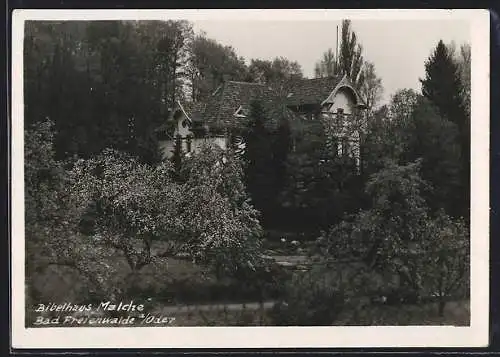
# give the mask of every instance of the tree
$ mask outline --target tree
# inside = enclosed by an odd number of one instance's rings
[[[289,214],[301,225],[293,228],[302,231],[312,231],[316,232],[321,229],[325,229],[340,218],[347,212],[352,212],[359,204],[357,193],[357,173],[355,160],[346,152],[339,154],[337,146],[340,142],[333,140],[336,136],[330,136],[324,126],[322,121],[311,121],[303,124],[303,130],[299,133],[294,133],[294,149],[287,157],[287,176],[281,197],[282,205],[289,209]]]
[[[161,159],[154,130],[165,118],[171,103],[182,94],[186,49],[190,36],[190,25],[185,22],[92,21],[87,23],[79,22],[32,22],[26,27],[25,46],[25,69],[26,119],[27,123],[41,121],[49,118],[53,121],[57,132],[54,139],[57,158],[63,159],[77,155],[85,158],[97,154],[108,147],[132,153],[147,162],[156,162]]]
[[[155,260],[151,250],[153,243],[161,240],[173,243],[176,249],[184,243],[179,238],[182,225],[177,216],[181,192],[171,175],[172,171],[168,161],[155,167],[141,163],[130,155],[107,149],[94,158],[76,161],[71,171],[75,196],[80,205],[87,208],[87,220],[93,223],[87,234],[94,245],[102,247],[110,251],[116,251],[124,257],[130,269],[125,285],[131,287],[141,269]]]
[[[410,116],[401,129],[404,138],[403,151],[401,157],[402,162],[409,162],[422,158],[421,177],[430,184],[429,190],[423,194],[431,211],[436,213],[439,209],[443,209],[449,214],[456,217],[460,215],[460,201],[456,199],[461,195],[460,172],[461,165],[460,148],[458,142],[458,130],[455,124],[439,116],[427,99],[420,97]]]
[[[370,62],[365,62],[362,53],[362,46],[358,43],[356,33],[351,29],[351,20],[343,20],[342,23],[340,44],[339,45],[340,51],[337,58],[332,47],[323,53],[323,57],[315,66],[315,78],[339,75],[347,75],[366,102],[370,114],[373,109],[381,98],[383,89],[381,79],[377,77],[374,64]]]
[[[25,133],[25,226],[27,299],[36,298],[40,292],[34,287],[38,274],[42,274],[49,266],[62,266],[77,272],[82,280],[87,283],[86,295],[81,297],[84,300],[94,294],[111,297],[115,296],[117,286],[113,284],[108,284],[110,275],[114,273],[113,269],[106,265],[105,259],[110,257],[109,250],[104,250],[79,233],[81,220],[86,208],[86,201],[81,201],[74,188],[75,184],[74,178],[65,168],[65,163],[55,160],[55,151],[53,147],[53,123],[47,121],[34,124],[28,127]]]
[[[390,120],[390,110],[389,106],[384,106],[373,112],[371,120],[368,120],[365,133],[361,136],[360,150],[361,152],[361,174],[365,180],[371,175],[379,171],[385,167],[388,160],[390,161],[399,162],[403,149],[404,142],[402,139],[401,129],[397,122]]]
[[[365,189],[372,202],[370,208],[360,212],[353,217],[352,221],[346,221],[334,227],[328,235],[330,243],[329,253],[339,257],[359,257],[371,268],[381,272],[389,271],[400,276],[402,287],[416,293],[422,290],[418,267],[414,261],[406,260],[402,257],[414,249],[425,238],[423,234],[428,217],[425,202],[420,192],[426,183],[419,176],[419,162],[401,166],[389,162],[386,168],[371,176]]]
[[[412,162],[422,158],[421,177],[430,184],[429,190],[423,193],[429,207],[433,213],[442,208],[450,215],[455,216],[460,213],[456,210],[459,205],[456,199],[460,194],[460,152],[458,144],[458,133],[456,125],[445,119],[441,118],[429,101],[424,97],[411,90],[405,89],[399,91],[394,95],[388,108],[388,115],[390,119],[380,120],[372,120],[368,125],[368,130],[363,142],[364,166],[365,174],[372,174],[383,167],[386,158],[403,165]]]
[[[350,20],[342,20],[341,29],[341,34],[340,43],[338,44],[339,50],[337,59],[334,52],[331,48],[324,52],[322,59],[315,66],[315,77],[321,77],[346,74],[358,90],[360,89],[364,81],[364,77],[365,75],[362,70],[364,64],[364,60],[362,54],[362,46],[358,43],[356,34],[352,29]]]
[[[190,46],[189,75],[191,83],[191,99],[194,101],[202,101],[207,99],[217,88],[223,81],[230,80],[241,81],[246,79],[247,75],[247,69],[243,58],[238,57],[234,49],[230,46],[224,46],[220,44],[215,40],[207,38],[201,34],[195,37]]]
[[[250,78],[255,82],[271,85],[279,85],[281,83],[303,78],[302,68],[298,62],[289,60],[283,57],[277,57],[270,61],[268,60],[252,59],[248,69]]]
[[[346,74],[354,84],[357,90],[359,89],[364,81],[364,75],[362,69],[364,61],[362,54],[362,46],[358,43],[356,33],[351,29],[351,20],[342,20],[341,37],[338,61],[338,67],[341,74]]]
[[[416,297],[437,297],[439,304],[439,314],[442,315],[446,301],[455,293],[466,293],[468,285],[469,253],[469,241],[468,230],[463,220],[453,220],[442,211],[438,211],[435,215],[430,215],[422,194],[427,183],[421,179],[419,173],[421,162],[417,161],[406,165],[397,165],[389,162],[386,167],[372,176],[366,186],[367,193],[372,199],[371,207],[342,222],[331,229],[326,237],[329,243],[328,254],[338,258],[342,257],[357,258],[365,262],[369,269],[374,269],[384,275],[388,273],[399,276],[399,293]]]
[[[470,269],[470,245],[469,230],[466,223],[462,220],[453,220],[442,211],[429,223],[428,228],[427,238],[422,246],[422,252],[421,257],[423,257],[420,268],[422,276],[422,280],[426,293],[437,298],[438,302],[438,314],[443,317],[446,304],[449,300],[459,297],[462,298],[469,296],[470,283],[469,279]]]
[[[470,107],[471,85],[471,48],[470,44],[465,43],[460,46],[460,54],[456,60],[458,64],[459,71],[462,84],[463,88],[462,93],[462,100],[464,103],[467,112],[470,117]]]
[[[389,115],[392,121],[400,123],[405,123],[409,121],[418,102],[420,98],[420,94],[412,89],[400,89],[392,96],[389,108]]]
[[[442,40],[440,40],[433,53],[425,63],[425,78],[421,79],[422,87],[422,94],[432,102],[437,108],[441,116],[455,123],[462,130],[466,130],[466,124],[464,116],[464,109],[460,99],[460,95],[462,87],[457,64],[454,62],[453,57],[446,47]]]
[[[254,205],[262,214],[265,222],[274,208],[277,192],[277,179],[273,148],[273,136],[269,127],[269,121],[266,117],[265,111],[261,102],[256,101],[251,103],[249,120],[243,134],[243,140],[245,144],[245,150],[243,156],[245,179],[246,186]]]
[[[339,74],[338,62],[335,57],[334,49],[329,48],[326,52],[323,53],[323,57],[320,61],[316,63],[315,68],[315,77],[317,78],[334,76]]]
[[[374,64],[370,62],[365,62],[364,67],[362,70],[363,82],[359,83],[359,88],[360,94],[365,101],[367,106],[368,114],[369,115],[371,114],[374,108],[382,98],[383,88],[381,79],[377,77]]]
[[[207,145],[201,147],[200,152],[186,159],[183,174],[187,179],[182,188],[182,199],[177,219],[183,222],[182,237],[186,244],[185,248],[198,263],[207,265],[213,268],[218,276],[237,276],[256,269],[261,263],[261,239],[262,232],[258,217],[258,211],[254,209],[246,193],[245,185],[242,180],[243,172],[240,164],[231,151],[225,151],[215,146]]]
[[[440,116],[454,123],[458,126],[462,161],[461,175],[462,193],[461,195],[462,201],[461,207],[463,216],[468,216],[469,203],[470,161],[470,118],[467,114],[461,95],[463,89],[463,85],[460,78],[458,67],[443,41],[440,40],[434,51],[425,64],[425,78],[421,79],[422,87],[422,94],[427,98],[435,105]]]

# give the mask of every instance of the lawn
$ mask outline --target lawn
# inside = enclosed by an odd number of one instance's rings
[[[272,306],[274,297],[268,297],[264,305],[258,305],[259,298],[243,284],[226,279],[221,281],[201,267],[184,258],[162,258],[143,268],[135,281],[134,287],[127,292],[127,299],[132,299],[139,303],[144,303],[148,312],[164,316],[176,317],[171,326],[204,326],[273,325],[267,312]],[[404,305],[372,304],[368,302],[356,303],[354,308],[345,308],[335,321],[334,325],[452,325],[465,326],[469,324],[470,316],[469,302],[465,300],[448,303],[443,317],[438,317],[436,304]],[[39,271],[33,281],[41,295],[32,300],[33,304],[50,302],[60,304],[65,302],[78,303],[85,303],[86,285],[75,271],[63,266],[51,266],[44,271]],[[351,264],[345,269],[329,269],[323,280],[325,284],[337,284],[341,281],[352,282],[359,267]],[[296,265],[303,266],[307,264],[307,257],[303,255],[273,255],[274,261],[286,268]],[[114,266],[117,273],[113,278],[116,284],[120,284],[130,270],[124,259],[115,255],[108,263]],[[387,279],[373,274],[367,276],[369,281],[361,285],[374,289]],[[32,321],[37,314],[28,307],[27,318]],[[154,250],[162,250],[157,246]]]

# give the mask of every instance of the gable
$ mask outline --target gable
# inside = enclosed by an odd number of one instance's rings
[[[208,99],[206,103],[186,103],[182,105],[178,102],[178,107],[189,120],[192,128],[198,130],[194,127],[206,128],[210,127],[212,133],[218,132],[222,133],[225,129],[238,126],[244,118],[248,116],[251,103],[255,100],[260,100],[271,118],[279,117],[278,113],[286,112],[284,106],[296,111],[299,106],[325,107],[334,110],[338,107],[343,108],[345,113],[352,113],[352,108],[364,106],[363,102],[350,83],[346,75],[320,78],[294,80],[288,83],[282,83],[281,88],[277,90],[259,83],[227,81],[220,85]],[[183,128],[179,127],[177,131],[182,132]]]
[[[337,90],[333,95],[328,98],[328,101],[325,101],[323,107],[327,109],[328,111],[333,112],[337,112],[338,109],[342,109],[344,113],[348,114],[352,114],[354,109],[357,105],[357,99],[354,92],[350,88],[342,87]]]
[[[329,95],[328,94],[327,98],[321,103],[323,107],[326,103],[331,104],[338,98],[342,95],[346,97],[350,96],[355,106],[362,109],[366,108],[366,104],[359,94],[354,88],[351,82],[347,76],[344,76],[336,85]],[[347,97],[346,100],[350,100]]]

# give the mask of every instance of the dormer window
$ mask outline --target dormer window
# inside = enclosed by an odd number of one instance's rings
[[[244,118],[248,116],[248,111],[244,108],[241,105],[236,112],[234,114],[235,117]]]

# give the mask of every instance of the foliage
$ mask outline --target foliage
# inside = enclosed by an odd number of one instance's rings
[[[441,117],[450,121],[456,125],[459,133],[458,140],[461,152],[461,167],[460,178],[462,189],[459,197],[461,201],[459,206],[462,216],[468,217],[468,213],[470,204],[470,194],[469,190],[470,176],[470,115],[467,111],[465,102],[462,95],[464,86],[461,80],[459,68],[453,58],[453,55],[442,41],[439,41],[434,51],[425,63],[425,78],[421,79],[422,87],[422,93],[432,104],[436,106],[438,112]]]
[[[311,326],[332,325],[339,315],[343,308],[345,303],[343,293],[341,288],[337,286],[336,282],[331,282],[325,279],[325,272],[321,269],[316,269],[310,272],[294,274],[293,278],[286,284],[284,301],[278,302],[273,308],[270,315],[274,325],[297,326]]]
[[[461,92],[462,100],[465,106],[466,111],[470,117],[471,78],[471,48],[470,44],[462,44],[460,47],[460,54],[456,60],[458,67],[463,88]]]
[[[445,305],[450,299],[457,298],[466,298],[469,296],[470,282],[470,242],[469,231],[466,223],[462,220],[453,220],[441,211],[436,218],[432,220],[428,228],[428,239],[424,241],[421,249],[422,259],[420,267],[422,278],[422,283],[427,294],[437,297],[439,303],[438,308],[439,315],[443,316]]]
[[[436,212],[439,208],[444,208],[448,214],[455,216],[460,215],[460,201],[456,199],[461,195],[464,189],[460,180],[461,162],[460,149],[458,145],[458,131],[456,125],[440,116],[433,105],[424,97],[410,89],[403,89],[394,94],[388,108],[388,112],[384,113],[380,111],[374,113],[373,119],[368,122],[366,134],[363,138],[363,170],[365,175],[373,174],[383,167],[385,161],[389,159],[401,164],[406,164],[422,158],[421,177],[430,184],[429,190],[423,193],[427,203],[432,212]]]
[[[400,89],[392,96],[389,108],[389,114],[391,119],[399,124],[404,124],[410,120],[414,110],[417,105],[419,100],[421,96],[415,90],[411,89]]]
[[[347,75],[357,89],[360,89],[364,83],[365,75],[362,70],[364,62],[362,54],[362,46],[357,41],[357,35],[352,29],[350,20],[342,20],[341,29],[340,43],[338,44],[339,52],[337,56],[331,48],[326,51],[323,55],[323,57],[315,66],[315,77],[323,77],[343,74]]]
[[[268,60],[254,59],[251,60],[248,70],[250,79],[255,82],[271,85],[280,83],[296,79],[301,79],[303,76],[302,69],[299,63],[295,61],[291,61],[283,57],[275,57],[272,61]]]
[[[361,148],[361,174],[366,178],[384,168],[388,160],[390,161],[399,162],[403,151],[404,142],[402,139],[401,127],[398,122],[389,118],[389,108],[385,106],[374,112],[370,119],[367,123],[366,130],[361,137],[360,150]]]
[[[48,117],[54,122],[57,133],[55,137],[55,149],[57,158],[65,158],[74,156],[90,157],[109,147],[139,155],[142,161],[153,162],[160,160],[157,141],[154,131],[164,119],[175,98],[181,98],[184,77],[183,70],[186,59],[186,48],[190,34],[190,24],[182,21],[150,21],[146,22],[108,21],[86,22],[27,22],[25,41],[25,79],[26,123],[42,121]]]
[[[415,291],[420,290],[419,282],[415,274],[415,268],[410,261],[406,261],[400,257],[411,250],[423,240],[426,223],[428,219],[425,202],[421,195],[422,188],[425,184],[419,175],[420,161],[403,166],[389,163],[386,168],[373,175],[366,186],[366,192],[372,200],[371,208],[360,212],[350,221],[343,222],[332,229],[328,236],[330,246],[329,253],[339,257],[358,257],[371,267],[381,271],[391,271],[401,276],[403,285]]]
[[[382,80],[378,77],[376,73],[374,64],[372,62],[365,61],[364,66],[362,70],[363,81],[359,83],[359,90],[361,97],[365,100],[367,107],[368,113],[370,114],[374,108],[382,98],[383,91]]]
[[[471,47],[469,43],[463,43],[457,48],[456,44],[453,40],[450,44],[446,45],[447,50],[450,55],[457,66],[458,72],[462,86],[462,90],[460,93],[463,102],[466,109],[466,112],[470,114],[470,107],[471,73]]]
[[[371,177],[365,189],[372,199],[372,208],[360,212],[351,219],[343,222],[332,229],[327,236],[329,254],[339,258],[352,257],[360,259],[373,268],[383,273],[397,274],[399,278],[399,289],[420,296],[424,294],[431,295],[436,293],[442,305],[449,295],[463,288],[460,284],[468,281],[466,275],[468,271],[468,230],[464,222],[452,220],[441,211],[435,218],[429,215],[422,192],[426,184],[420,177],[419,172],[421,161],[403,166],[392,164]]]
[[[434,51],[425,64],[426,74],[424,79],[421,79],[423,95],[429,99],[437,108],[440,115],[445,118],[457,124],[461,131],[466,130],[467,125],[465,112],[460,95],[462,89],[462,85],[459,71],[457,65],[453,59],[453,55],[449,51],[441,40],[437,45]]]
[[[315,64],[314,73],[316,78],[326,77],[338,75],[347,75],[366,103],[369,115],[371,114],[381,98],[383,89],[381,80],[376,74],[375,67],[373,63],[364,60],[362,53],[362,45],[358,43],[357,35],[352,29],[352,25],[350,20],[342,20],[340,42],[338,45],[340,51],[337,55],[331,47],[323,53],[322,59]]]
[[[435,212],[441,208],[453,216],[458,216],[462,213],[460,197],[464,189],[460,181],[461,156],[458,140],[458,130],[455,124],[439,116],[429,102],[424,98],[419,98],[410,117],[410,120],[406,121],[401,131],[405,139],[403,152],[401,158],[403,162],[409,162],[422,158],[421,177],[432,186],[429,191],[424,193],[424,197],[431,211]]]
[[[127,261],[133,274],[152,261],[151,246],[153,241],[163,239],[168,240],[175,239],[177,233],[182,227],[177,215],[177,208],[180,197],[180,191],[171,176],[172,170],[167,162],[154,167],[140,163],[129,155],[112,150],[106,150],[99,155],[89,160],[78,160],[70,171],[75,183],[74,189],[81,204],[86,205],[94,226],[92,230],[93,239],[97,242],[121,252]]]
[[[325,52],[324,52],[321,60],[315,64],[314,74],[316,78],[336,76],[339,73],[338,62],[336,59],[334,50],[330,48]]]
[[[269,126],[269,122],[265,116],[264,108],[260,102],[252,102],[250,110],[250,117],[246,129],[243,134],[243,140],[245,143],[245,150],[243,154],[244,169],[245,175],[244,179],[250,196],[255,207],[262,213],[266,219],[276,205],[276,192],[280,191],[275,163],[273,141],[275,136]]]
[[[188,71],[191,81],[191,99],[194,101],[202,101],[207,99],[211,94],[223,81],[230,80],[240,81],[246,79],[247,73],[247,69],[243,58],[237,56],[234,49],[229,46],[224,46],[212,39],[207,38],[202,35],[198,35],[192,40],[190,52],[191,50],[190,66]]]
[[[235,274],[240,270],[253,269],[260,263],[260,238],[262,234],[257,211],[253,208],[247,196],[242,178],[242,169],[239,162],[230,151],[224,151],[217,147],[213,147],[207,144],[201,148],[198,154],[186,159],[183,174],[187,179],[182,188],[183,195],[177,219],[185,223],[181,234],[186,242],[186,248],[197,262],[213,266],[219,276]]]
[[[362,71],[363,64],[364,62],[362,54],[362,45],[357,42],[357,34],[351,29],[351,20],[343,20],[341,28],[341,39],[339,47],[339,52],[338,65],[341,74],[346,74],[354,84],[357,89],[359,89],[364,81],[364,75]]]
[[[336,149],[336,142],[330,143],[325,127],[321,121],[312,121],[304,124],[304,129],[299,137],[295,139],[295,148],[287,157],[287,174],[281,200],[283,205],[296,214],[297,220],[302,226],[297,228],[305,230],[311,230],[325,229],[343,216],[345,212],[351,212],[359,203],[358,177],[355,160],[346,153],[339,155]]]
[[[63,266],[71,268],[80,274],[80,278],[87,282],[87,289],[88,297],[94,293],[103,293],[111,296],[115,292],[113,286],[107,286],[106,281],[113,272],[104,262],[104,258],[109,257],[109,251],[104,250],[90,239],[86,239],[78,234],[79,223],[85,209],[85,203],[80,201],[73,189],[75,183],[73,177],[65,170],[64,163],[54,160],[53,137],[53,124],[49,121],[31,125],[25,132],[25,208],[26,272],[28,291],[27,296],[36,296],[39,292],[34,288],[34,283],[39,273],[43,273],[49,266]]]

